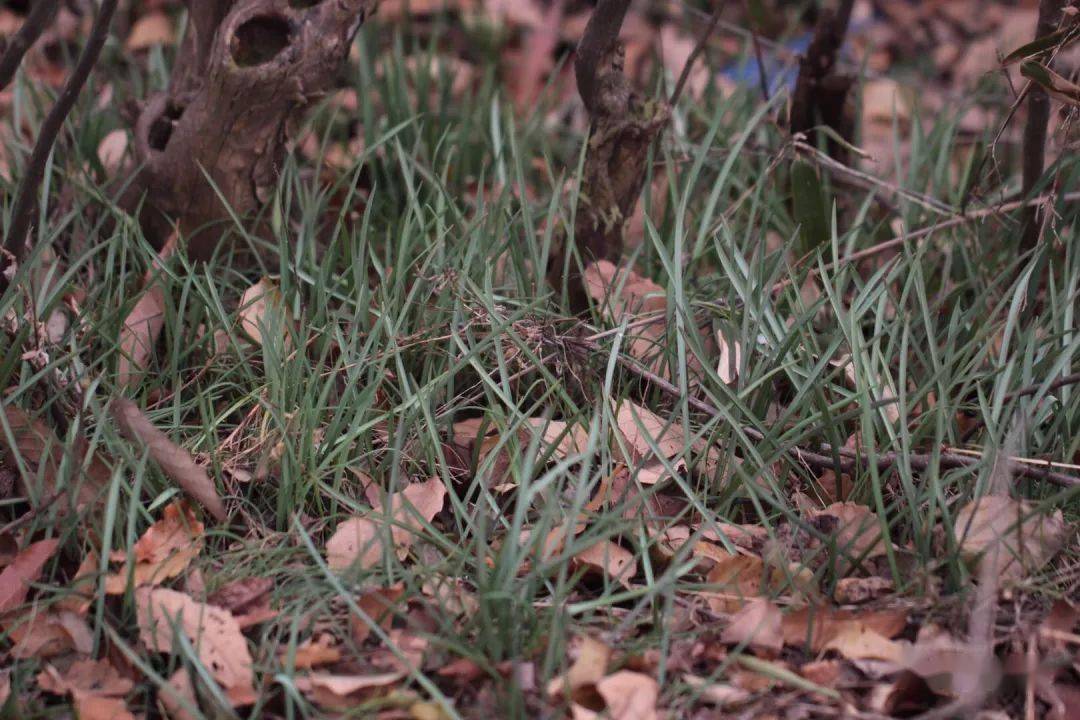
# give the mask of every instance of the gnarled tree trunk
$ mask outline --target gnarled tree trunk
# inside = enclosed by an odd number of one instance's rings
[[[179,53],[168,91],[150,98],[140,113],[135,128],[136,147],[144,168],[129,197],[132,206],[145,198],[141,220],[149,237],[160,244],[176,220],[194,258],[206,258],[215,250],[221,231],[213,226],[233,213],[243,216],[257,210],[271,195],[287,149],[287,142],[309,106],[332,87],[369,5],[369,0],[186,0],[190,21],[189,31]]]

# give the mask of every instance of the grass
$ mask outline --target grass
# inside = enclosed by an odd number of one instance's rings
[[[854,432],[872,452],[898,451],[895,471],[866,470],[851,478],[850,500],[873,508],[896,549],[888,558],[899,595],[921,597],[928,574],[943,578],[945,593],[965,593],[970,578],[950,532],[957,510],[980,492],[986,469],[915,473],[903,457],[948,446],[994,449],[1016,422],[1023,426],[1023,455],[1074,462],[1080,454],[1080,394],[1073,387],[1011,399],[1009,391],[1072,373],[1080,355],[1076,316],[1080,271],[1076,205],[1058,205],[1047,282],[1034,289],[1037,257],[1018,255],[1016,217],[991,218],[946,229],[868,270],[826,264],[890,236],[936,223],[941,215],[903,197],[892,197],[900,215],[883,212],[874,191],[854,190],[831,178],[825,192],[836,205],[829,243],[801,262],[786,252],[801,242],[786,193],[788,161],[774,162],[784,134],[770,120],[783,98],[763,107],[753,87],[683,102],[657,161],[669,180],[664,212],[648,219],[633,262],[666,291],[668,334],[661,350],[684,397],[692,388],[687,363],[704,368],[694,391],[721,411],[711,418],[639,381],[614,362],[634,331],[616,327],[593,356],[558,355],[574,325],[543,277],[557,234],[572,228],[581,137],[535,116],[514,117],[497,81],[495,47],[484,51],[475,87],[456,97],[451,74],[432,74],[426,61],[441,39],[387,33],[371,22],[361,33],[359,62],[349,72],[360,103],[355,118],[327,104],[309,122],[326,150],[357,120],[364,149],[342,169],[290,158],[258,232],[231,227],[232,244],[207,265],[192,265],[179,254],[164,262],[165,326],[147,377],[133,395],[156,425],[204,462],[246,527],[212,527],[199,566],[208,591],[243,576],[271,577],[279,616],[251,634],[256,667],[267,689],[245,716],[313,717],[320,714],[295,687],[289,659],[315,619],[337,628],[366,615],[352,598],[357,588],[402,583],[404,621],[424,629],[434,657],[473,659],[485,672],[477,707],[493,703],[505,717],[536,716],[535,693],[498,669],[503,660],[533,659],[538,687],[565,670],[568,639],[594,633],[629,651],[660,648],[659,677],[670,709],[689,708],[698,692],[667,670],[668,651],[690,634],[668,621],[702,584],[686,551],[659,563],[656,527],[614,508],[584,510],[620,461],[614,404],[631,397],[724,451],[720,469],[677,476],[675,488],[642,487],[645,496],[682,495],[688,503],[668,525],[694,517],[703,529],[725,521],[761,524],[774,539],[787,525],[821,541],[815,580],[830,595],[843,551],[799,512],[795,492],[822,497],[821,483],[785,452],[794,445],[843,445]],[[21,525],[26,534],[61,538],[64,548],[38,592],[46,604],[71,594],[56,570],[87,554],[127,551],[179,490],[119,434],[103,410],[117,388],[118,334],[155,256],[91,157],[102,136],[122,121],[92,108],[104,75],[101,71],[72,116],[43,191],[37,250],[24,272],[40,276],[0,299],[0,313],[44,323],[57,312],[71,324],[59,337],[41,343],[30,322],[9,322],[0,369],[6,402],[44,418],[67,417],[66,446],[83,436],[112,466],[100,506],[76,515],[47,506]],[[439,476],[453,492],[405,562],[388,552],[379,566],[338,577],[324,563],[322,546],[338,522],[366,507],[362,474],[390,493],[416,478]],[[888,182],[956,207],[964,183],[950,163],[962,141],[948,115],[895,132],[911,153]],[[118,649],[152,679],[128,704],[152,703],[150,688],[182,665],[194,669],[211,698],[216,690],[191,647],[174,656],[148,656],[137,644],[131,591],[117,602],[98,596],[90,614],[96,644]],[[236,313],[244,290],[263,275],[274,278],[294,322],[268,329],[261,347],[246,340]],[[601,539],[619,539],[641,568],[631,589],[607,578],[583,578],[573,555]],[[564,460],[537,458],[541,443],[525,421],[542,416],[579,422],[590,430],[588,451]],[[500,449],[462,472],[451,441],[454,422],[479,415],[498,430]],[[1076,533],[1063,558],[1020,588],[1042,600],[1077,592]],[[724,384],[695,327],[719,329],[744,348],[737,384]],[[1077,491],[1024,481],[1015,490],[1044,508],[1062,508],[1071,522],[1080,514]],[[453,698],[443,678],[415,673],[410,685],[450,716],[469,715],[470,699]],[[40,471],[32,490],[38,499],[84,480],[76,454],[67,453],[56,479]],[[33,124],[47,106],[46,93],[23,82],[16,91],[11,121]],[[560,552],[544,558],[538,544],[551,528],[570,527],[585,512],[588,526]],[[162,55],[131,86],[137,94],[166,82]],[[1061,187],[1075,187],[1080,163],[1064,155],[1055,167]],[[41,661],[15,663],[12,686],[28,687]],[[460,613],[434,589],[465,590],[474,605]],[[1007,166],[987,198],[1017,190],[1016,170]],[[26,497],[2,500],[5,522],[25,511]],[[818,293],[799,293],[810,271],[820,271]],[[599,308],[586,321],[596,330],[610,327]],[[3,181],[5,223],[15,187]],[[21,140],[10,148],[18,164],[29,147]],[[32,707],[44,718],[57,710],[38,702]],[[846,371],[829,361],[850,355]]]

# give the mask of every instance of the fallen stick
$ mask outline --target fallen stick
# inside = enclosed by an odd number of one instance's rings
[[[855,449],[833,446],[823,442],[812,449],[795,446],[784,448],[785,452],[804,465],[818,469],[838,469],[845,474],[869,465],[866,448]],[[924,471],[937,467],[941,469],[958,469],[978,466],[982,459],[948,452],[939,453],[935,462],[932,454],[909,453],[902,456],[893,450],[877,456],[876,464],[879,471],[888,469],[904,460],[913,470]],[[1051,483],[1065,488],[1080,487],[1080,478],[1057,472],[1048,468],[1012,462],[1009,469],[1013,475]],[[635,376],[652,384],[666,394],[675,398],[684,398],[683,393],[669,381],[641,366],[633,359],[620,354],[615,358],[618,364]],[[720,414],[719,410],[709,402],[687,394],[685,398],[690,407],[712,416]],[[765,441],[765,434],[755,428],[743,426],[739,429],[749,438],[756,441]],[[588,340],[579,340],[578,344],[593,353],[602,350],[598,343]]]

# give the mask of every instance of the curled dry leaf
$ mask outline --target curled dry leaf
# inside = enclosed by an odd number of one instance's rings
[[[360,594],[356,599],[357,606],[368,616],[373,623],[387,632],[390,628],[395,614],[395,610],[405,591],[404,583],[398,583],[393,586],[368,590]],[[374,627],[362,618],[351,616],[350,623],[354,642],[358,645],[363,644],[370,636]]]
[[[293,325],[291,314],[286,306],[279,287],[269,278],[263,277],[244,292],[240,303],[239,318],[241,328],[247,336],[260,346],[264,345],[267,337],[281,337],[284,349],[288,350],[291,346],[289,330]]]
[[[954,527],[955,538],[965,559],[980,562],[995,562],[994,574],[1004,582],[1017,581],[1044,567],[1062,547],[1066,536],[1066,527],[1060,509],[1049,515],[1037,512],[1030,502],[997,495],[987,495],[965,506],[957,515]]]
[[[143,377],[158,338],[164,326],[165,312],[165,300],[164,289],[156,277],[150,277],[144,293],[138,299],[125,319],[120,335],[120,353],[117,366],[117,382],[122,387],[130,387],[136,385]]]
[[[719,348],[719,357],[717,369],[717,374],[726,385],[734,383],[742,366],[742,344],[735,340],[728,340],[721,331],[717,331],[717,340]]]
[[[120,169],[127,151],[128,139],[127,131],[121,129],[115,129],[108,133],[100,142],[97,149],[97,156],[107,175],[114,176]]]
[[[156,45],[171,45],[175,43],[175,35],[171,21],[166,13],[159,11],[154,11],[142,15],[133,25],[124,46],[128,51],[133,52],[148,49]]]
[[[602,540],[573,555],[573,560],[575,564],[590,571],[605,575],[610,578],[619,582],[627,588],[631,587],[630,579],[638,572],[637,563],[632,553],[610,540]]]
[[[71,695],[77,716],[81,720],[135,720],[122,698],[133,689],[132,680],[123,677],[107,660],[78,659],[62,672],[49,663],[37,677],[38,684],[41,689],[56,695]]]
[[[17,553],[13,560],[0,574],[0,614],[18,608],[26,599],[31,585],[39,579],[46,563],[55,553],[59,546],[59,541],[55,539],[37,541]]]
[[[753,599],[741,608],[730,620],[728,625],[721,634],[721,641],[730,644],[747,646],[774,654],[779,653],[783,646],[782,619],[782,612],[775,604],[766,598],[760,597]]]
[[[791,646],[808,646],[811,652],[819,653],[838,636],[869,631],[889,639],[896,637],[907,626],[907,611],[903,608],[861,612],[841,610],[820,606],[812,606],[798,609],[784,615],[782,626],[785,644]]]
[[[43,613],[33,612],[12,618],[7,616],[0,620],[0,625],[7,634],[7,639],[12,647],[9,653],[15,659],[37,658],[45,659],[74,652],[89,656],[93,649],[93,633],[80,615],[69,611]]]
[[[659,685],[655,679],[642,673],[629,670],[623,670],[605,677],[596,683],[596,690],[604,702],[607,711],[602,715],[594,713],[582,714],[575,708],[575,718],[593,717],[597,718],[604,717],[613,720],[657,720],[658,716],[656,705],[659,697]]]
[[[391,495],[387,512],[375,507],[367,516],[351,518],[341,523],[327,544],[327,560],[330,568],[339,571],[346,569],[359,560],[361,567],[371,567],[381,561],[385,536],[382,524],[390,524],[389,532],[393,549],[401,560],[405,559],[415,538],[443,507],[447,489],[440,478],[434,477],[422,483],[412,483],[403,490]]]
[[[312,673],[307,676],[297,677],[294,682],[297,688],[318,706],[329,709],[342,710],[355,709],[363,700],[386,693],[407,674],[402,672],[393,672],[374,675],[337,675],[326,673]]]
[[[840,556],[841,572],[848,572],[855,563],[886,554],[887,550],[881,530],[881,522],[877,515],[866,506],[850,502],[837,502],[819,510],[810,510],[809,517],[824,534],[832,536]]]
[[[157,698],[170,720],[196,720],[199,707],[192,681],[187,669],[182,667],[175,672],[159,690]]]
[[[111,404],[111,412],[123,434],[131,440],[145,445],[151,456],[168,476],[197,501],[219,522],[227,522],[228,516],[214,484],[203,468],[198,465],[187,451],[172,441],[164,433],[157,429],[135,404],[126,398],[115,397]]]
[[[145,588],[136,589],[135,598],[141,640],[148,649],[169,654],[175,650],[174,627],[182,631],[197,651],[200,661],[222,687],[234,706],[248,705],[256,700],[252,660],[246,641],[235,618],[228,612],[216,606],[196,602],[183,593],[163,588]]]
[[[296,647],[292,660],[292,667],[296,669],[311,669],[315,667],[332,664],[340,660],[342,655],[334,637],[326,632],[316,637],[309,638]],[[279,651],[280,661],[284,664],[289,661],[289,648],[283,648]]]
[[[547,692],[550,697],[566,696],[572,699],[577,698],[580,691],[599,682],[605,676],[612,654],[612,649],[602,641],[586,636],[582,636],[577,647],[577,656],[565,675],[555,678],[548,683]]]
[[[126,590],[130,573],[133,588],[149,584],[156,585],[181,574],[200,553],[203,546],[204,525],[197,520],[193,510],[181,503],[175,502],[165,507],[162,519],[152,525],[135,544],[132,550],[134,565],[128,566],[126,553],[120,552],[124,564],[118,571],[107,576],[105,582],[106,594],[122,594]]]
[[[627,456],[624,460],[628,466],[637,470],[637,480],[643,484],[654,484],[671,476],[661,459],[667,460],[674,471],[680,472],[686,469],[685,458],[679,457],[686,449],[686,435],[682,425],[674,421],[668,422],[649,410],[624,399],[619,406],[616,421],[618,429],[625,440]]]

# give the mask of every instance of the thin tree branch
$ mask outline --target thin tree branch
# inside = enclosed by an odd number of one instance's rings
[[[117,5],[117,0],[102,0],[85,47],[73,71],[42,125],[19,189],[13,209],[11,222],[0,256],[0,294],[6,291],[9,284],[6,271],[11,263],[18,264],[25,255],[27,234],[32,222],[36,204],[35,200],[48,158],[64,122],[74,105],[96,63],[108,35],[109,27]]]
[[[708,39],[715,29],[720,19],[721,14],[726,4],[726,0],[720,0],[712,13],[708,24],[686,61],[673,91],[668,102],[671,107],[675,106],[688,80],[693,66],[698,56],[703,52]]]
[[[858,469],[870,465],[865,448],[854,449],[821,443],[812,449],[795,446],[784,448],[784,452],[802,465],[817,469],[836,469],[849,474]],[[876,464],[878,471],[884,471],[904,461],[913,469],[920,472],[935,469],[956,469],[972,467],[980,463],[982,459],[946,452],[939,453],[936,458],[931,454],[906,453],[902,456],[893,450],[877,456]],[[712,416],[720,415],[720,411],[711,404],[691,395],[684,396],[681,390],[662,377],[641,366],[634,360],[620,354],[616,359],[617,363],[632,374],[648,382],[669,396],[685,400],[694,409]],[[1080,478],[1057,472],[1047,467],[1034,466],[1021,463],[1010,463],[1010,471],[1013,475],[1047,482],[1064,487],[1080,487]],[[754,427],[743,427],[739,429],[753,441],[766,441],[766,435]],[[579,345],[592,352],[602,351],[599,344],[588,340],[580,340]]]
[[[1046,90],[1034,82],[1030,87],[1028,98],[1028,116],[1023,135],[1022,167],[1023,171],[1023,195],[1029,198],[1043,174],[1045,159],[1045,149],[1050,112],[1050,98]],[[1041,38],[1056,30],[1064,4],[1064,0],[1041,0],[1035,38]],[[1021,247],[1026,250],[1035,247],[1040,236],[1039,205],[1025,207]]]
[[[0,90],[4,89],[12,81],[25,54],[33,45],[52,20],[59,4],[59,0],[37,0],[32,5],[30,12],[17,32],[10,40],[0,59]]]

